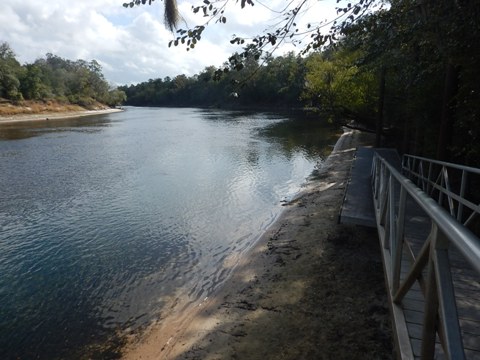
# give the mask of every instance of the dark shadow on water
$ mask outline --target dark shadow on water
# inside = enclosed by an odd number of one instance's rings
[[[48,120],[30,121],[14,123],[0,123],[0,140],[15,140],[24,139],[47,134],[69,131],[88,132],[99,132],[105,127],[110,126],[111,122],[109,115],[97,115],[93,116],[87,116],[75,118],[63,119],[54,119]]]
[[[301,151],[311,158],[317,158],[324,159],[329,155],[341,132],[337,126],[331,124],[326,120],[316,115],[303,110],[277,111],[268,111],[259,112],[244,110],[200,110],[199,112],[203,118],[212,121],[231,122],[235,123],[247,119],[255,119],[260,118],[272,122],[270,124],[257,130],[257,135],[261,137],[268,138],[279,145],[287,156],[297,151]]]
[[[281,145],[286,153],[290,153],[299,149],[303,150],[309,157],[319,157],[322,159],[326,158],[331,152],[332,148],[339,136],[340,132],[338,128],[327,123],[322,119],[305,117],[296,117],[280,122],[272,124],[258,131],[260,136],[272,138]]]

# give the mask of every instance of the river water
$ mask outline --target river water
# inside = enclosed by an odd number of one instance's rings
[[[225,263],[247,250],[280,213],[282,203],[296,194],[307,177],[329,152],[338,135],[320,121],[306,118],[300,114],[289,114],[189,109],[129,108],[126,112],[75,119],[0,126],[0,359],[34,359],[79,358],[93,356],[104,358],[115,357],[105,344],[114,348],[122,331],[139,329],[160,315],[166,305],[181,293],[193,302],[209,295],[230,273]]]

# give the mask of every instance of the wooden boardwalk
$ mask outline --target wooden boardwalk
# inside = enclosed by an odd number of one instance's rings
[[[395,302],[394,277],[392,254],[396,243],[391,241],[392,235],[388,236],[391,225],[382,212],[387,205],[375,204],[375,197],[372,193],[371,165],[375,150],[369,148],[359,148],[352,168],[351,175],[340,217],[340,222],[371,226],[377,226],[382,250],[386,282],[390,303],[398,359],[422,359],[422,336],[425,320],[425,310],[430,305],[426,301],[427,266],[424,267],[419,276],[400,301]],[[454,300],[458,314],[459,329],[463,343],[463,351],[466,359],[480,359],[480,279],[479,274],[454,247],[449,246],[448,255],[454,291]],[[415,261],[419,259],[422,249],[429,240],[432,229],[432,220],[413,198],[406,196],[405,213],[401,248],[400,285],[405,281]],[[436,335],[434,359],[455,359],[455,355],[449,356],[438,334],[444,335],[440,330]],[[398,169],[400,165],[400,159],[390,152],[381,150],[383,156]],[[397,188],[391,192],[393,200],[391,210],[398,211],[401,190]],[[398,213],[389,219],[395,219],[399,217]]]

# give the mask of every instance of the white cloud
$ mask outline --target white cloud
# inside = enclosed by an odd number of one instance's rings
[[[186,51],[184,47],[168,47],[168,42],[175,37],[163,26],[163,3],[159,0],[150,5],[126,9],[122,7],[123,0],[84,0],[80,1],[62,0],[39,1],[35,0],[4,0],[0,14],[0,41],[7,41],[14,50],[20,62],[31,62],[49,52],[71,60],[80,59],[89,60],[96,59],[102,66],[107,80],[118,84],[135,83],[158,77],[173,76],[183,73],[190,76],[210,65],[220,66],[238,48],[229,44],[232,34],[250,36],[259,33],[275,20],[276,15],[258,3],[253,7],[247,6],[242,11],[239,4],[232,2],[225,13],[227,24],[213,24],[206,29],[201,41],[193,51]],[[192,2],[179,0],[179,9],[185,20],[191,26],[204,23],[205,18],[192,13],[191,6],[202,4],[201,0]],[[316,9],[307,14],[317,20],[322,17],[325,11],[317,8],[328,2],[314,1]],[[280,9],[287,3],[283,0],[272,0],[267,5],[272,9]],[[327,6],[332,13],[335,4],[335,0],[329,0]]]

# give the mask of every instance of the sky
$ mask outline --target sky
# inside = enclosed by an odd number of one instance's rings
[[[31,63],[49,53],[71,60],[83,59],[87,61],[96,60],[100,63],[106,79],[113,85],[133,84],[158,78],[173,77],[180,74],[191,76],[200,72],[209,65],[220,67],[234,51],[240,50],[240,46],[229,44],[233,34],[240,36],[252,36],[260,33],[279,21],[278,14],[274,10],[282,9],[288,0],[263,0],[261,4],[255,0],[256,5],[241,9],[239,3],[231,0],[225,12],[227,20],[225,24],[210,24],[202,35],[202,39],[193,50],[187,52],[184,47],[168,47],[168,42],[176,37],[163,24],[163,2],[159,0],[154,1],[151,6],[147,5],[127,9],[122,6],[124,0],[50,0],[46,1],[32,0],[3,0],[0,12],[0,42],[7,42],[14,51],[17,59],[22,64]],[[313,0],[302,18],[304,22],[313,22],[326,21],[336,17],[336,0]],[[202,4],[202,0],[178,0],[178,8],[183,19],[179,27],[202,25],[207,21],[200,14],[194,15],[191,8]],[[287,44],[275,52],[276,57],[296,48]]]

